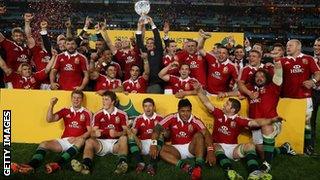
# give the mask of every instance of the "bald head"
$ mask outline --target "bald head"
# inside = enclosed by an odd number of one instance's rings
[[[297,56],[301,53],[302,45],[300,41],[296,39],[291,39],[293,40],[289,40],[287,43],[286,48],[287,55],[290,56],[296,57]]]

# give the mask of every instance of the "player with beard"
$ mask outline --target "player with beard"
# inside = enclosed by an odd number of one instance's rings
[[[6,58],[5,60],[9,68],[10,68],[14,71],[16,71],[21,63],[30,63],[30,52],[26,44],[25,34],[21,28],[13,28],[11,32],[12,32],[12,41],[4,37],[2,33],[0,33],[0,46],[4,49],[6,54]]]
[[[247,87],[254,95],[255,98],[253,99],[248,96],[247,97],[249,104],[249,118],[255,119],[262,118],[274,118],[278,117],[277,108],[278,103],[281,89],[281,85],[283,80],[282,75],[282,67],[280,62],[275,62],[274,72],[275,72],[272,78],[266,70],[262,69],[257,70],[253,76],[254,78],[252,82]],[[264,161],[260,169],[268,173],[271,169],[271,164],[275,151],[275,138],[281,131],[281,122],[261,126],[261,129],[253,130],[252,133],[253,142],[256,146]],[[295,155],[295,151],[291,147],[289,143],[284,143],[281,147],[276,150],[282,154],[286,154]]]
[[[249,53],[249,64],[243,68],[240,72],[238,82],[238,87],[240,92],[246,95],[250,96],[251,99],[254,99],[255,97],[253,93],[247,89],[246,84],[252,82],[253,76],[254,73],[259,69],[266,69],[269,73],[273,75],[273,68],[272,66],[268,66],[264,64],[261,63],[261,60],[262,56],[260,52],[256,50],[251,50]]]
[[[72,38],[68,38],[66,41],[66,45],[67,51],[64,52],[58,55],[54,66],[50,74],[51,89],[56,90],[58,89],[63,90],[83,90],[86,86],[89,80],[88,67],[88,62],[86,57],[76,51],[76,41]],[[59,78],[56,77],[59,73]]]

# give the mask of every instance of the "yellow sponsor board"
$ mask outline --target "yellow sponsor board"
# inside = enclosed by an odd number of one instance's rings
[[[62,134],[64,127],[63,120],[53,123],[46,123],[46,115],[51,97],[58,97],[58,102],[54,108],[54,113],[62,108],[71,106],[70,97],[71,92],[63,91],[20,90],[15,90],[1,89],[1,94],[0,98],[1,110],[11,110],[12,115],[11,117],[12,121],[11,125],[12,131],[12,142],[27,143],[38,143],[45,140],[59,138]],[[279,114],[287,120],[283,124],[281,133],[276,139],[276,144],[279,145],[287,141],[291,143],[298,153],[303,153],[304,122],[306,105],[306,100],[281,99],[279,103],[278,110]],[[142,112],[142,102],[144,98],[149,97],[155,99],[157,113],[164,116],[177,111],[178,99],[171,95],[136,94],[125,95],[118,92],[118,98],[123,109],[128,112],[129,116],[137,112]],[[188,97],[192,104],[192,113],[201,119],[212,133],[212,128],[213,118],[207,111],[196,96],[192,96]],[[85,92],[86,97],[83,105],[93,112],[98,111],[102,106],[101,97],[93,92]],[[240,113],[241,116],[246,116],[247,112],[247,103],[245,99],[241,101],[242,107]],[[239,142],[249,142],[249,131],[239,137]],[[224,101],[219,101],[214,97],[209,97],[216,107],[222,107]],[[3,118],[0,119],[2,124]],[[3,133],[1,130],[1,138]]]
[[[239,45],[243,45],[244,35],[244,33],[224,32],[213,32],[211,38],[207,40],[205,46],[205,50],[210,51],[215,43],[221,43],[225,45],[229,44],[234,46]],[[176,41],[179,48],[181,48],[186,39],[194,39],[196,40],[199,36],[198,32],[188,32],[176,31],[173,31],[169,32],[170,39],[172,39]],[[108,34],[113,44],[116,39],[128,39],[135,36],[135,31],[123,30],[107,30]],[[92,35],[91,36],[90,47],[94,49],[95,47],[95,30],[88,30],[87,32]],[[152,37],[153,37],[153,35],[152,31],[146,31],[145,39]],[[160,32],[160,36],[163,37],[163,32]],[[81,28],[78,32],[78,34],[81,30]]]

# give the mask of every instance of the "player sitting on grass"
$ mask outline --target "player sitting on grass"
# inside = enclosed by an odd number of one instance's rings
[[[259,127],[281,121],[283,119],[278,117],[270,119],[249,119],[240,117],[237,113],[240,111],[241,105],[239,101],[233,98],[229,98],[224,105],[222,109],[216,108],[204,94],[204,90],[199,85],[195,85],[198,92],[198,96],[201,101],[204,105],[212,114],[214,118],[214,128],[212,134],[212,138],[214,143],[215,149],[215,153],[217,160],[222,168],[224,169],[229,179],[244,179],[233,169],[230,158],[234,160],[245,158],[246,159],[249,171],[249,175],[248,180],[265,179],[265,180],[272,179],[271,175],[265,172],[260,171],[259,168],[257,158],[258,158],[255,149],[255,145],[252,143],[248,143],[238,144],[238,137],[241,132],[243,128]]]
[[[138,174],[140,173],[146,168],[147,173],[151,175],[152,176],[154,176],[156,172],[155,169],[157,159],[150,158],[149,153],[151,142],[152,142],[151,137],[154,128],[156,124],[160,122],[163,118],[157,114],[155,112],[155,104],[152,98],[145,98],[142,103],[144,113],[136,118],[131,129],[132,133],[128,133],[128,139],[129,139],[128,143],[130,151],[133,155],[137,162],[136,173]],[[149,160],[149,163],[146,167],[144,162],[143,163],[142,155],[147,155]]]
[[[126,136],[128,125],[128,117],[126,113],[116,108],[115,105],[117,98],[116,94],[111,91],[107,91],[102,95],[102,100],[103,108],[97,112],[95,114],[93,118],[94,126],[91,134],[91,138],[86,140],[84,150],[82,163],[75,159],[71,160],[71,165],[74,171],[79,172],[83,174],[88,174],[92,171],[93,165],[93,159],[95,154],[99,156],[104,156],[111,153],[118,155],[119,159],[116,170],[113,172],[117,174],[125,174],[128,168],[127,159],[128,150],[127,141],[127,136]]]
[[[31,160],[28,164],[24,164],[12,163],[11,168],[12,172],[17,173],[28,174],[35,171],[41,164],[47,152],[50,151],[57,153],[62,153],[57,160],[53,163],[49,163],[45,165],[46,171],[47,173],[51,173],[62,168],[62,165],[69,161],[70,159],[78,153],[80,148],[84,145],[85,141],[90,135],[91,128],[90,126],[92,117],[92,113],[88,110],[82,106],[84,96],[83,92],[78,90],[74,90],[71,94],[71,98],[72,106],[69,108],[64,108],[57,112],[53,114],[53,108],[59,99],[55,97],[51,99],[47,114],[47,123],[56,122],[63,117],[65,128],[61,139],[57,139],[46,141],[41,142]]]

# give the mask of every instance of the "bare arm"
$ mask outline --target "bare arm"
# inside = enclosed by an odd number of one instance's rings
[[[89,72],[87,71],[83,71],[84,76],[81,84],[79,87],[80,90],[83,90],[85,88],[89,81]]]
[[[1,32],[0,33],[0,42],[4,41],[5,39],[5,38]]]
[[[282,84],[283,80],[283,71],[282,67],[281,62],[277,61],[279,62],[274,62],[275,65],[274,68],[273,83],[279,86]]]
[[[238,80],[238,85],[239,91],[245,94],[250,96],[251,92],[252,93],[245,85],[244,81],[240,80]]]
[[[170,79],[170,74],[168,74],[169,69],[173,68],[174,67],[178,67],[179,65],[180,64],[176,61],[174,61],[160,71],[158,74],[159,78],[160,78],[165,81],[168,82]]]
[[[33,37],[32,36],[30,24],[33,18],[33,15],[30,13],[26,13],[24,14],[25,26],[25,32],[26,34],[28,47],[31,49],[32,48],[35,46],[35,41]]]
[[[58,71],[56,71],[58,70],[53,68],[50,73],[50,80],[51,88],[52,90],[56,90],[59,89],[59,85],[60,84],[56,83],[56,76]]]
[[[281,121],[285,120],[280,117],[274,117],[276,118],[267,119],[263,118],[257,119],[253,119],[249,122],[248,126],[251,127],[261,127],[267,125],[269,125],[275,122],[283,122]]]
[[[0,55],[0,68],[5,72],[6,76],[9,76],[12,72],[12,70],[8,67],[6,63],[2,58]]]
[[[150,69],[149,63],[148,61],[148,57],[147,53],[141,52],[141,56],[143,60],[144,69],[143,76],[144,79],[147,80],[149,79]]]
[[[202,103],[209,111],[213,111],[214,109],[214,105],[213,105],[205,94],[204,90],[200,87],[199,82],[197,86],[195,86],[196,91],[197,89],[197,94],[199,98]]]
[[[48,123],[55,122],[59,120],[59,116],[57,114],[53,114],[53,108],[57,102],[58,100],[59,99],[55,97],[51,99],[49,107],[47,112],[47,116],[46,119]]]
[[[117,50],[116,48],[111,41],[111,40],[107,32],[107,30],[105,30],[101,32],[101,34],[107,45],[109,47],[113,54],[114,55],[116,54]]]
[[[67,21],[65,22],[66,30],[66,37],[69,38],[73,37],[72,32],[72,28],[71,30],[72,26],[72,25],[70,17],[69,17]]]

